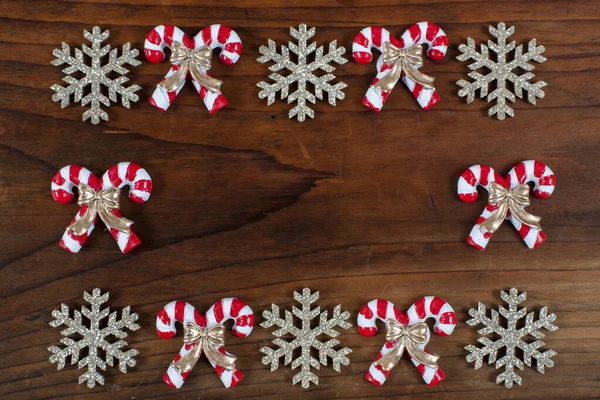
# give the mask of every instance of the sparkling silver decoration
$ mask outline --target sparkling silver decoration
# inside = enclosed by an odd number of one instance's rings
[[[121,94],[121,102],[124,107],[130,108],[130,102],[137,102],[140,98],[134,93],[142,88],[136,84],[125,88],[122,84],[130,80],[125,75],[130,71],[122,65],[138,66],[142,63],[135,58],[140,54],[137,49],[131,49],[130,43],[123,45],[122,55],[118,57],[118,49],[111,50],[111,45],[101,46],[102,42],[109,38],[109,30],[102,32],[99,27],[94,27],[91,33],[84,29],[84,37],[93,44],[91,48],[84,44],[81,49],[75,48],[75,57],[71,56],[70,46],[63,42],[62,49],[55,49],[52,54],[57,58],[51,62],[55,67],[66,63],[70,65],[62,71],[67,75],[62,79],[69,84],[66,88],[56,84],[50,87],[56,92],[53,96],[53,102],[61,101],[61,107],[66,108],[70,102],[70,95],[74,93],[74,102],[81,102],[82,107],[92,103],[89,109],[84,112],[82,119],[84,121],[91,117],[92,124],[98,124],[102,120],[108,121],[108,114],[101,109],[101,104],[110,107],[111,101],[117,103],[117,94]],[[79,71],[84,75],[82,79],[77,79],[69,75]],[[83,90],[87,85],[91,85],[91,92],[83,98]],[[109,79],[108,74],[115,72],[122,75],[114,79]],[[92,59],[90,65],[85,64],[84,53]],[[102,85],[108,89],[108,98],[101,91]],[[108,63],[102,65],[102,58],[109,54]]]
[[[312,310],[310,305],[319,299],[319,291],[312,294],[310,288],[304,288],[302,294],[294,291],[294,299],[302,305],[302,309],[292,307],[292,312],[285,310],[285,319],[280,318],[279,306],[272,304],[272,311],[264,310],[263,315],[265,321],[260,325],[264,328],[268,328],[274,325],[281,328],[272,333],[276,338],[271,342],[280,347],[276,350],[266,347],[259,349],[265,355],[262,360],[263,364],[271,366],[271,372],[279,368],[279,358],[284,357],[284,365],[292,363],[291,368],[301,367],[301,371],[293,376],[293,384],[300,382],[303,388],[308,388],[311,382],[318,386],[318,377],[311,372],[311,368],[319,369],[321,364],[327,367],[328,357],[332,358],[332,366],[335,371],[341,372],[341,365],[349,366],[350,360],[345,356],[353,350],[346,347],[336,351],[332,348],[340,343],[338,339],[331,339],[325,342],[319,341],[319,335],[326,335],[330,337],[336,337],[340,334],[332,328],[338,326],[344,329],[349,329],[352,325],[346,321],[350,316],[349,311],[341,312],[341,305],[337,305],[334,309],[332,318],[328,320],[328,311],[321,312],[319,306]],[[311,356],[311,348],[317,349],[319,354],[319,361]],[[311,321],[319,316],[319,325],[311,329]],[[289,334],[296,338],[290,341],[286,341],[280,337]],[[301,355],[294,360],[294,350],[301,348]],[[301,328],[296,327],[293,316],[301,320]]]
[[[463,88],[458,93],[460,97],[467,97],[467,103],[471,103],[474,99],[476,90],[480,89],[480,97],[482,98],[487,95],[487,101],[496,100],[496,105],[488,110],[489,117],[495,114],[499,120],[504,120],[506,115],[514,117],[514,111],[507,103],[507,99],[515,103],[515,95],[523,99],[523,90],[526,90],[529,103],[536,105],[536,98],[544,98],[545,94],[542,88],[548,85],[543,81],[532,83],[528,82],[535,76],[531,72],[535,67],[528,61],[533,60],[539,63],[545,62],[546,58],[541,55],[545,50],[544,46],[536,46],[536,39],[531,40],[528,44],[527,52],[523,53],[523,45],[515,46],[515,42],[506,43],[507,38],[514,33],[514,27],[507,28],[501,21],[496,28],[489,26],[489,33],[498,39],[497,44],[488,39],[488,45],[481,44],[481,52],[476,51],[474,39],[467,38],[467,45],[459,44],[459,50],[463,53],[456,58],[460,61],[472,59],[476,62],[468,66],[473,71],[467,75],[475,81],[469,82],[462,79],[456,83]],[[484,76],[475,70],[483,67],[489,68],[490,72]],[[496,80],[497,87],[488,95],[488,85]],[[492,61],[489,57],[489,48],[497,55],[497,62]],[[528,71],[521,75],[517,75],[514,71],[516,67]],[[514,93],[507,88],[507,80],[513,83]],[[508,62],[509,53],[514,50],[514,58]]]
[[[296,116],[298,121],[303,122],[307,115],[314,119],[314,111],[307,105],[307,101],[316,104],[316,99],[323,100],[323,91],[327,92],[329,105],[336,106],[336,99],[344,100],[345,94],[341,91],[348,86],[342,82],[333,85],[328,83],[336,77],[332,73],[336,68],[330,65],[332,61],[341,65],[348,61],[341,56],[346,52],[344,47],[337,47],[337,41],[335,40],[329,44],[329,51],[327,55],[323,55],[323,46],[317,48],[316,41],[307,46],[307,40],[315,36],[315,28],[307,29],[306,24],[301,24],[298,30],[290,26],[290,34],[298,41],[297,45],[291,42],[281,46],[281,54],[277,53],[276,43],[269,39],[268,46],[261,46],[259,50],[262,56],[256,60],[262,64],[272,60],[276,63],[268,68],[272,73],[268,77],[276,82],[271,84],[261,81],[256,85],[262,89],[258,95],[260,99],[267,98],[268,106],[274,103],[277,91],[281,91],[281,99],[287,99],[289,104],[295,101],[298,104],[289,111],[289,118]],[[307,57],[316,50],[315,61],[307,62]],[[283,76],[275,72],[285,68],[291,74]],[[292,83],[297,83],[297,90],[288,95]],[[314,73],[319,69],[329,73],[323,76],[318,76]],[[290,51],[297,55],[297,63],[293,62],[290,57]],[[309,90],[306,85],[311,83],[314,87],[314,95]]]
[[[53,327],[64,325],[68,327],[60,332],[64,337],[61,341],[66,347],[51,346],[47,349],[53,353],[48,360],[52,363],[58,363],[57,369],[61,370],[65,365],[67,357],[71,356],[71,364],[75,364],[78,360],[78,368],[87,367],[87,371],[79,377],[79,383],[87,382],[88,388],[94,388],[96,383],[104,385],[104,377],[96,371],[99,368],[106,371],[107,365],[114,367],[114,358],[118,359],[120,372],[127,373],[127,366],[132,367],[136,364],[134,357],[138,354],[138,350],[131,349],[124,352],[120,349],[127,345],[127,341],[119,340],[113,343],[107,342],[107,337],[111,335],[119,339],[125,339],[128,335],[122,328],[126,328],[134,332],[141,327],[134,322],[138,319],[137,313],[130,314],[130,307],[125,307],[122,311],[122,318],[117,320],[117,311],[111,313],[109,308],[100,309],[101,305],[109,300],[109,292],[102,294],[100,289],[96,288],[91,295],[85,291],[83,297],[92,306],[91,310],[82,305],[81,312],[74,310],[74,319],[69,316],[69,306],[61,304],[61,310],[54,310],[51,315],[56,319],[49,323]],[[88,355],[79,360],[79,353],[83,348],[88,348]],[[108,316],[108,324],[105,328],[100,327],[101,321]],[[75,340],[68,337],[73,334],[79,334],[83,339]],[[88,328],[82,321],[82,315],[90,321]],[[106,353],[106,362],[101,357],[99,351]]]
[[[519,294],[516,288],[512,288],[509,295],[502,290],[501,297],[509,306],[508,310],[499,305],[499,313],[495,310],[491,310],[491,318],[486,317],[486,308],[482,303],[478,303],[478,309],[469,309],[469,315],[473,318],[465,322],[472,327],[482,323],[485,327],[477,331],[481,335],[486,335],[492,333],[499,335],[500,339],[494,341],[482,336],[478,338],[478,342],[484,345],[483,349],[470,344],[464,348],[471,353],[466,357],[468,362],[475,362],[474,369],[482,367],[483,358],[488,354],[488,363],[496,362],[496,368],[505,367],[505,371],[496,377],[496,384],[504,382],[506,388],[511,388],[514,382],[521,385],[522,381],[521,377],[514,372],[514,367],[524,370],[524,365],[532,367],[532,357],[536,360],[537,371],[544,373],[546,367],[550,368],[554,366],[554,361],[550,359],[558,353],[552,350],[548,350],[542,353],[537,350],[546,344],[539,340],[529,343],[523,341],[528,335],[541,340],[545,335],[540,332],[541,327],[553,332],[559,328],[552,323],[557,319],[554,314],[547,315],[547,307],[540,308],[539,319],[534,320],[534,312],[527,313],[527,308],[518,309],[518,304],[526,300],[526,292]],[[505,347],[507,354],[496,361],[498,350]],[[503,316],[507,321],[506,328],[500,326],[499,315]],[[519,359],[515,353],[517,348],[523,350],[523,362]],[[518,330],[517,323],[525,316],[525,325]]]

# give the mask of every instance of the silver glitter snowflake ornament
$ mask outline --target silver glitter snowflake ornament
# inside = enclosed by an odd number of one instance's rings
[[[469,82],[462,79],[456,83],[462,88],[458,93],[460,97],[467,97],[467,103],[471,103],[474,99],[476,90],[480,90],[480,98],[487,96],[488,103],[496,99],[496,105],[487,110],[490,117],[496,114],[499,120],[504,120],[506,115],[514,117],[514,110],[507,104],[507,100],[515,103],[515,95],[523,99],[523,90],[527,91],[527,98],[530,104],[536,105],[536,97],[542,99],[546,93],[541,89],[547,85],[543,80],[530,84],[529,79],[534,78],[534,74],[530,72],[535,68],[529,61],[533,60],[542,64],[547,59],[541,55],[545,50],[544,46],[536,46],[536,39],[531,40],[528,44],[527,52],[523,53],[523,44],[516,47],[514,41],[507,43],[506,39],[514,33],[514,27],[506,28],[504,23],[500,22],[497,28],[489,27],[490,34],[498,39],[496,44],[488,39],[488,45],[481,44],[480,52],[477,51],[474,40],[468,37],[467,44],[459,44],[459,50],[463,53],[456,58],[460,61],[472,59],[476,62],[468,66],[472,71],[467,75],[475,81]],[[489,68],[490,72],[484,75],[480,74],[476,70],[483,67]],[[496,89],[488,94],[488,85],[496,80]],[[489,57],[490,48],[496,55],[497,61],[492,61]],[[517,68],[523,69],[526,73],[519,75],[515,72]],[[511,82],[514,88],[514,93],[506,86]],[[509,55],[514,49],[514,57],[509,61]]]
[[[316,99],[323,100],[323,92],[327,92],[329,105],[336,106],[336,99],[344,100],[345,94],[341,91],[348,86],[343,81],[331,86],[330,82],[336,77],[330,73],[336,70],[330,63],[344,64],[348,61],[341,56],[346,52],[344,47],[337,47],[337,40],[330,42],[328,54],[324,55],[324,46],[317,48],[316,41],[307,46],[307,41],[315,35],[315,28],[307,29],[306,24],[301,24],[298,29],[290,27],[290,35],[297,40],[298,44],[289,42],[287,46],[281,45],[281,54],[277,53],[276,43],[269,39],[268,46],[261,46],[259,50],[262,56],[256,60],[261,63],[272,61],[276,63],[268,68],[273,72],[268,78],[276,82],[272,84],[262,81],[256,85],[262,89],[258,95],[260,99],[267,98],[268,106],[274,103],[277,92],[281,92],[280,96],[282,100],[287,98],[288,103],[297,102],[296,106],[289,111],[289,118],[296,116],[298,121],[303,122],[307,116],[314,119],[314,112],[307,104],[307,100],[315,105]],[[309,62],[306,58],[316,50],[315,61]],[[284,69],[288,70],[290,74],[283,76],[275,72]],[[323,76],[318,76],[314,73],[320,69],[328,73]],[[297,90],[290,94],[290,85],[297,83]],[[290,57],[290,51],[297,56],[297,62],[292,61]],[[309,91],[308,84],[312,84],[314,88],[314,94]]]
[[[124,107],[130,108],[130,102],[137,102],[140,98],[134,93],[142,88],[136,84],[126,87],[122,84],[130,80],[124,76],[130,71],[123,66],[126,65],[138,66],[142,63],[135,58],[140,54],[137,49],[131,49],[130,43],[123,45],[122,55],[118,57],[118,49],[111,50],[110,44],[103,47],[100,45],[109,38],[109,30],[102,32],[99,27],[94,27],[91,33],[84,29],[84,37],[93,44],[91,48],[84,44],[81,50],[76,47],[74,58],[71,54],[70,46],[63,42],[62,49],[55,49],[52,54],[57,58],[51,62],[55,67],[66,63],[69,66],[62,71],[67,75],[62,79],[70,85],[64,87],[56,84],[50,87],[56,92],[53,96],[54,102],[61,101],[61,107],[64,108],[70,104],[70,95],[74,93],[74,102],[81,102],[82,107],[92,103],[89,109],[84,112],[82,119],[86,121],[90,117],[93,124],[98,124],[102,120],[108,121],[108,114],[101,108],[101,104],[110,107],[111,101],[117,103],[117,94],[121,95],[121,102]],[[79,71],[84,75],[80,80],[70,75]],[[90,92],[83,97],[83,89],[90,84]],[[113,71],[121,75],[115,79],[108,78]],[[103,85],[108,89],[108,98],[101,91]],[[90,57],[91,61],[89,65],[84,61],[84,54]],[[102,59],[108,54],[108,62],[102,66]]]
[[[319,338],[322,334],[334,338],[340,334],[332,328],[339,326],[344,329],[349,329],[352,325],[346,321],[350,316],[349,311],[341,312],[341,305],[337,305],[334,309],[332,318],[328,320],[328,311],[321,312],[319,306],[311,310],[311,304],[319,299],[319,291],[312,294],[310,288],[304,288],[302,294],[294,291],[294,299],[302,305],[302,310],[294,306],[291,312],[285,309],[285,319],[280,317],[279,307],[273,304],[271,311],[266,310],[262,313],[265,320],[261,325],[264,329],[275,325],[280,328],[272,333],[276,338],[271,342],[280,347],[276,350],[266,347],[259,349],[265,355],[262,360],[263,364],[271,366],[271,372],[279,368],[279,358],[284,357],[284,366],[292,363],[291,369],[302,368],[293,378],[293,384],[300,382],[303,388],[308,388],[311,382],[318,386],[318,377],[311,372],[311,367],[319,370],[320,364],[327,366],[329,356],[332,360],[332,366],[335,371],[341,372],[341,365],[349,366],[350,360],[345,356],[352,351],[347,346],[337,351],[332,348],[340,343],[336,338],[323,342]],[[319,360],[311,356],[311,348],[318,350]],[[294,336],[294,340],[286,341],[280,337],[288,334]],[[311,328],[311,321],[319,316],[318,326]],[[301,355],[293,360],[294,352],[297,348],[301,349]],[[301,321],[301,327],[296,327],[294,321],[294,315]]]
[[[119,340],[111,344],[107,339],[111,335],[119,339],[125,339],[128,335],[123,328],[134,331],[140,328],[135,322],[138,318],[137,313],[130,314],[130,307],[125,307],[122,311],[122,319],[117,319],[117,311],[111,313],[109,308],[101,309],[101,305],[108,301],[109,293],[101,294],[100,289],[96,288],[91,295],[85,291],[83,296],[86,301],[92,305],[91,310],[82,305],[81,312],[75,309],[73,319],[69,314],[69,306],[61,304],[61,310],[54,310],[51,315],[55,318],[49,325],[53,327],[64,325],[68,327],[60,332],[64,337],[61,341],[66,347],[51,346],[47,349],[53,353],[48,360],[52,363],[58,363],[57,369],[61,370],[65,366],[67,357],[71,356],[71,365],[79,361],[78,368],[87,367],[87,371],[79,377],[79,383],[87,382],[88,388],[94,388],[96,383],[104,385],[104,378],[97,370],[106,370],[107,366],[114,366],[114,358],[118,359],[120,372],[127,373],[127,367],[133,367],[136,363],[134,358],[139,352],[133,349],[122,351],[123,347],[127,346],[127,342]],[[79,360],[80,350],[88,348],[88,355]],[[67,336],[77,334],[83,338],[74,340]],[[101,329],[100,324],[108,316],[107,325]],[[89,320],[89,326],[85,325],[82,320],[82,316]],[[101,353],[105,354],[106,362],[102,358]]]
[[[528,335],[541,340],[545,335],[540,331],[541,327],[553,332],[559,328],[552,323],[557,319],[554,314],[547,315],[547,307],[541,308],[538,319],[534,320],[534,312],[527,313],[527,308],[518,309],[518,305],[526,300],[526,292],[519,295],[517,289],[512,288],[509,295],[502,290],[501,297],[509,306],[508,310],[499,305],[499,312],[491,309],[491,318],[486,317],[486,308],[482,303],[478,303],[478,309],[469,309],[469,315],[473,318],[465,322],[472,327],[482,323],[485,327],[477,331],[482,335],[494,333],[501,337],[495,341],[483,336],[478,338],[478,342],[484,345],[481,349],[471,344],[465,347],[470,353],[466,358],[468,362],[475,362],[474,369],[481,368],[484,356],[488,355],[488,363],[496,362],[495,368],[505,367],[505,371],[496,377],[496,384],[504,382],[506,388],[512,388],[513,382],[521,385],[522,378],[513,371],[516,366],[523,371],[525,365],[532,367],[532,358],[536,360],[537,371],[544,373],[546,368],[554,367],[554,361],[550,359],[558,353],[552,350],[548,350],[542,353],[537,350],[546,344],[539,340],[530,343],[524,342]],[[496,361],[498,352],[502,348],[506,348],[506,354]],[[506,328],[501,326],[499,319],[500,314],[507,320]],[[525,323],[523,327],[517,329],[517,323],[525,317]],[[517,348],[523,352],[523,362],[516,354]]]

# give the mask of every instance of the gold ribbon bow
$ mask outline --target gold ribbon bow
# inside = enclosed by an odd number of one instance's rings
[[[119,204],[120,190],[115,186],[102,190],[97,191],[83,183],[78,184],[79,197],[77,202],[79,206],[87,205],[88,207],[84,215],[79,219],[66,228],[77,237],[85,234],[94,223],[96,219],[96,215],[99,215],[102,221],[109,227],[128,234],[130,233],[130,227],[133,223],[133,221],[115,215],[110,211],[114,209],[119,209]]]
[[[512,189],[507,189],[495,182],[489,183],[489,204],[500,207],[484,221],[476,226],[484,229],[490,233],[494,233],[500,226],[507,216],[508,210],[519,221],[523,224],[539,229],[541,229],[540,223],[541,217],[527,213],[523,208],[530,205],[530,197],[529,199],[530,187],[525,184],[519,185]]]
[[[189,344],[193,344],[196,346],[190,352],[177,361],[172,363],[172,366],[177,369],[182,374],[189,372],[195,365],[203,351],[209,361],[225,369],[230,371],[235,369],[236,356],[228,355],[222,353],[217,350],[217,346],[224,346],[224,337],[225,327],[221,324],[216,324],[209,328],[203,328],[191,322],[184,323],[184,343]]]
[[[223,82],[207,75],[206,70],[210,69],[211,65],[212,49],[207,46],[203,46],[197,49],[190,49],[180,42],[174,41],[171,50],[170,62],[173,64],[180,64],[180,68],[173,74],[157,85],[157,86],[165,89],[169,92],[175,92],[185,82],[188,72],[190,72],[194,80],[206,88],[211,92],[220,93],[220,87]]]
[[[391,91],[401,76],[402,70],[412,80],[422,85],[427,89],[433,89],[433,83],[435,78],[422,73],[417,69],[423,65],[423,46],[419,44],[415,44],[407,48],[400,49],[389,42],[384,42],[382,46],[383,56],[383,63],[393,65],[389,73],[374,84],[375,88],[380,88],[384,91]]]
[[[392,319],[387,319],[385,323],[387,331],[386,336],[386,341],[396,343],[392,350],[375,362],[375,364],[381,366],[384,371],[391,371],[400,359],[403,353],[405,348],[411,357],[420,363],[432,368],[437,368],[438,355],[425,352],[419,345],[424,345],[427,341],[427,324],[423,322],[419,322],[409,326],[405,326]]]

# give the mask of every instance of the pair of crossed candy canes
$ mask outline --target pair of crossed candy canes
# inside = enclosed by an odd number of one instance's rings
[[[129,199],[136,203],[143,203],[148,200],[152,191],[152,181],[147,171],[135,163],[127,162],[122,162],[107,170],[101,178],[96,177],[86,168],[76,165],[67,165],[57,172],[52,179],[51,187],[53,199],[62,204],[69,204],[75,199],[74,189],[82,184],[87,186],[98,193],[113,187],[120,189],[129,185]],[[60,247],[72,253],[78,253],[94,229],[98,219],[97,215],[86,232],[80,235],[74,234],[72,230],[67,227],[60,241]],[[127,253],[142,243],[132,229],[127,233],[109,227],[110,232],[123,253]],[[71,225],[80,220],[86,213],[90,206],[82,204]],[[117,207],[109,211],[119,219],[123,219]],[[80,190],[79,195],[83,195]]]
[[[251,308],[244,302],[236,298],[225,298],[211,306],[205,315],[199,313],[194,306],[186,302],[180,301],[169,302],[159,313],[156,322],[156,329],[159,336],[164,339],[169,339],[174,337],[177,331],[175,325],[176,321],[184,324],[184,330],[186,326],[191,326],[198,330],[209,330],[229,320],[233,320],[232,333],[239,337],[247,337],[252,332],[254,324],[254,314]],[[163,377],[164,382],[174,388],[180,388],[189,375],[190,371],[182,372],[177,363],[194,351],[196,346],[213,346],[214,350],[227,357],[232,358],[235,362],[235,356],[225,350],[223,346],[211,343],[189,342],[185,343]],[[209,360],[226,388],[230,388],[236,385],[242,380],[243,376],[234,364],[228,369],[221,366],[211,360]],[[201,351],[208,353],[205,347]]]
[[[442,336],[450,335],[456,327],[456,315],[453,309],[446,301],[434,296],[425,296],[411,306],[406,314],[402,313],[394,304],[386,300],[376,299],[371,301],[362,308],[357,319],[358,328],[361,335],[369,337],[377,333],[376,320],[384,321],[387,325],[393,324],[408,332],[419,323],[425,331],[425,335],[420,343],[414,345],[428,356],[438,357],[428,352],[425,348],[430,338],[430,330],[428,326],[423,326],[425,319],[435,318],[434,332]],[[393,351],[397,351],[396,347],[404,344],[401,339],[393,341],[387,341],[382,348],[366,374],[366,380],[378,386],[383,385],[391,372],[391,368],[386,369],[378,361]],[[441,382],[446,377],[441,368],[428,366],[411,357],[411,361],[417,368],[427,385],[431,387]]]
[[[205,28],[191,39],[178,27],[171,25],[159,25],[149,32],[145,41],[144,52],[148,61],[155,64],[160,63],[165,59],[165,48],[172,49],[176,42],[184,46],[192,60],[194,52],[202,50],[205,46],[213,50],[217,48],[221,50],[219,58],[222,63],[229,65],[237,63],[242,51],[242,42],[237,33],[227,26],[219,24],[214,24]],[[226,106],[227,101],[219,89],[211,90],[195,80],[193,76],[189,76],[196,90],[202,98],[206,107],[211,114]],[[185,80],[174,90],[169,90],[158,85],[149,101],[155,107],[162,111],[166,111],[185,84]],[[181,62],[177,61],[172,66],[162,82],[164,82],[178,71],[182,66]],[[210,60],[206,60],[209,65],[199,66],[201,74],[206,74],[210,67]],[[216,81],[219,87],[221,81]]]
[[[437,25],[427,22],[420,22],[410,27],[399,39],[394,38],[387,29],[375,26],[366,27],[356,36],[353,42],[353,59],[360,64],[369,64],[373,58],[372,48],[376,49],[382,53],[377,61],[377,74],[366,93],[363,100],[363,104],[375,111],[380,112],[392,89],[386,90],[376,85],[380,80],[390,74],[393,68],[393,64],[384,62],[385,49],[394,46],[397,55],[402,52],[409,52],[397,58],[397,62],[402,62],[401,57],[408,56],[416,45],[428,44],[427,57],[433,61],[441,61],[446,54],[448,43],[448,38],[442,29]],[[411,92],[421,107],[426,111],[439,102],[440,98],[433,85],[425,86],[410,78],[403,69],[401,79]],[[416,70],[420,67],[419,62],[411,64]],[[424,76],[432,82],[433,78]]]
[[[512,191],[521,185],[534,184],[534,196],[538,198],[549,198],[555,188],[555,176],[551,169],[541,162],[533,160],[528,160],[515,165],[504,179],[491,167],[484,165],[475,165],[468,168],[460,177],[458,183],[458,197],[465,202],[474,202],[478,197],[477,186],[481,186],[489,192],[494,182],[500,185],[508,191]],[[489,202],[469,234],[468,243],[480,250],[485,249],[493,233],[483,225],[500,207]],[[546,235],[542,232],[541,228],[523,223],[509,211],[506,217],[517,230],[529,248],[534,248],[542,244],[546,239]],[[528,196],[529,188],[525,188]]]

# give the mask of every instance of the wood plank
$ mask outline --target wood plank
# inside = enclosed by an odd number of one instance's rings
[[[0,232],[0,397],[10,399],[198,398],[207,399],[371,399],[600,398],[600,345],[598,341],[600,289],[600,181],[598,171],[600,112],[599,2],[593,0],[505,1],[466,0],[354,1],[309,0],[295,3],[278,0],[203,1],[97,0],[1,1],[0,60],[0,213],[3,223]],[[339,336],[343,345],[352,347],[351,364],[338,373],[327,367],[317,372],[321,383],[306,390],[290,384],[295,371],[281,367],[272,374],[261,362],[260,347],[270,344],[272,329],[257,328],[246,340],[227,334],[227,349],[236,354],[245,377],[239,386],[227,391],[205,359],[200,360],[182,389],[174,391],[161,380],[182,339],[161,340],[153,329],[157,312],[172,299],[186,300],[203,311],[222,297],[239,296],[259,315],[273,303],[288,308],[294,304],[292,293],[305,287],[321,291],[320,307],[330,310],[339,303],[355,317],[364,304],[375,297],[388,299],[404,310],[423,295],[438,295],[454,305],[459,323],[453,336],[434,336],[427,348],[439,354],[447,379],[433,389],[426,386],[411,363],[402,359],[382,389],[369,384],[363,376],[384,340],[383,333],[371,338],[360,337],[355,326]],[[61,69],[51,66],[52,53],[63,41],[76,48],[83,42],[82,31],[98,25],[111,31],[110,45],[119,48],[126,42],[142,50],[146,33],[157,24],[173,23],[192,35],[210,23],[228,24],[243,38],[243,56],[234,67],[215,63],[210,73],[221,80],[230,106],[210,116],[191,87],[185,87],[167,113],[158,112],[146,101],[168,68],[166,63],[131,68],[130,81],[141,86],[141,101],[128,110],[116,105],[109,109],[110,122],[95,126],[81,121],[82,108],[75,104],[63,109],[51,100],[50,85],[61,82]],[[334,108],[323,102],[314,106],[316,118],[301,124],[286,117],[290,106],[281,100],[270,106],[258,98],[256,82],[267,79],[269,65],[255,62],[268,37],[283,45],[290,40],[289,27],[304,23],[316,27],[319,45],[337,40],[351,60],[352,39],[366,25],[381,25],[397,35],[421,19],[439,24],[451,38],[448,54],[439,65],[426,61],[422,71],[435,77],[441,103],[424,113],[405,88],[398,85],[378,115],[360,104],[375,72],[375,65],[359,65],[351,61],[337,69],[338,79],[347,83],[346,98]],[[80,163],[97,174],[125,159],[142,164],[153,177],[154,191],[148,204],[136,205],[123,198],[122,213],[133,221],[144,244],[124,257],[107,232],[97,229],[78,256],[60,250],[57,242],[78,206],[53,203],[49,188],[52,175],[64,165]],[[493,382],[499,371],[488,365],[477,371],[465,361],[464,345],[476,342],[477,332],[465,324],[468,310],[480,301],[490,308],[500,303],[499,292],[513,287],[527,292],[529,311],[548,305],[561,329],[546,336],[546,348],[557,350],[556,365],[542,376],[533,369],[522,370],[523,386],[507,390]],[[82,304],[82,292],[98,287],[111,292],[110,307],[115,310],[131,304],[143,327],[128,338],[131,347],[140,350],[137,366],[124,375],[112,368],[105,372],[106,384],[91,391],[76,382],[81,372],[71,365],[58,372],[48,361],[47,347],[60,341],[59,329],[50,328],[51,312],[63,302],[76,309]],[[503,174],[523,159],[538,159],[554,169],[558,188],[549,200],[533,199],[531,212],[541,216],[548,242],[530,252],[512,227],[503,226],[494,236],[487,250],[480,253],[466,244],[466,237],[485,204],[485,195],[474,204],[461,203],[456,194],[457,178],[471,164],[487,163]],[[488,24],[502,21],[514,26],[517,45],[534,38],[546,48],[547,63],[535,66],[536,79],[547,81],[546,95],[535,107],[521,100],[514,104],[516,118],[502,121],[487,117],[488,102],[479,99],[468,105],[457,94],[456,81],[466,76],[469,64],[456,61],[457,47],[469,37],[485,44]]]

